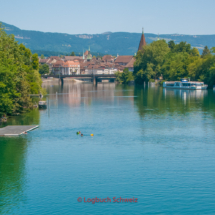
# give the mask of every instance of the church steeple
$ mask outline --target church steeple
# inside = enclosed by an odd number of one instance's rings
[[[138,51],[142,50],[143,47],[147,45],[146,44],[144,32],[144,28],[142,28],[142,32],[141,39],[139,45]]]

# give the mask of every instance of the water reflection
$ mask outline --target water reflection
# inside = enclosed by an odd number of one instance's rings
[[[0,149],[0,214],[13,214],[11,211],[20,204],[23,199],[23,186],[25,183],[25,163],[26,147],[27,139],[22,137],[18,138],[1,138]]]
[[[7,122],[5,123],[0,124],[0,127],[4,127],[8,125],[39,125],[40,121],[40,111],[38,109],[34,109],[29,112],[22,114],[18,116],[9,117]]]
[[[203,97],[208,95],[208,91],[206,90],[187,90],[173,89],[169,89],[163,88],[163,94],[166,96],[164,97],[169,96],[175,96],[183,98],[181,99],[183,100],[192,99],[196,98],[194,99],[202,99]]]
[[[215,103],[214,95],[213,91],[209,90],[196,91],[186,90],[168,89],[164,89],[160,87],[147,87],[145,88],[136,86],[134,90],[135,102],[136,106],[138,107],[138,111],[141,116],[143,116],[150,113],[147,110],[151,109],[156,111],[149,114],[179,113],[183,114],[201,109],[204,111],[209,111],[215,117],[214,111]]]
[[[44,86],[46,87],[48,93],[48,97],[52,105],[58,106],[58,104],[66,104],[72,107],[75,106],[79,106],[83,104],[88,106],[92,104],[93,100],[95,102],[113,102],[117,100],[123,99],[119,97],[131,97],[127,99],[133,101],[133,87],[115,85],[115,83],[100,83],[96,86],[95,86],[91,83],[71,83],[67,83],[62,86],[57,84],[50,83],[46,83]]]
[[[23,194],[23,190],[25,185],[26,178],[25,180],[26,175],[25,170],[26,160],[27,142],[30,140],[28,136],[22,136],[18,137],[0,137],[0,214],[14,214],[13,210],[20,204],[24,197]],[[35,109],[19,116],[9,118],[7,123],[2,124],[1,126],[14,125],[30,125],[35,124],[39,125],[40,121],[40,113],[38,109]]]

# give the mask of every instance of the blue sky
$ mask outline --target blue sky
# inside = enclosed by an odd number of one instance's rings
[[[204,34],[215,34],[215,29],[214,24],[215,18],[214,14],[215,0],[143,0],[110,0],[106,1],[98,0],[43,0],[1,0],[0,4],[1,6],[0,20],[26,30],[37,30],[47,32],[56,32],[74,34],[88,33],[90,34],[101,33],[109,31],[114,32],[141,32],[142,27],[144,27],[146,33],[152,33],[169,34],[173,33],[201,35]]]

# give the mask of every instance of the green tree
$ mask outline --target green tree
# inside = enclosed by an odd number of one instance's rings
[[[210,55],[210,51],[208,47],[206,46],[205,46],[201,56],[203,58],[208,55]]]
[[[45,59],[45,56],[42,54],[40,58],[43,59]]]
[[[192,50],[191,48],[190,54],[193,56],[198,56],[199,57],[200,56],[199,52],[197,48],[193,48]]]
[[[174,52],[185,52],[190,53],[191,51],[191,45],[186,43],[187,42],[180,42],[180,43],[175,45],[174,50]]]
[[[39,68],[39,63],[38,54],[36,53],[32,55],[32,66],[34,70],[38,70]]]
[[[175,42],[172,40],[168,42],[168,46],[171,50],[172,52],[174,50],[175,46]]]
[[[158,40],[160,41],[155,41],[150,44],[146,46],[140,51],[138,51],[134,65],[134,72],[135,82],[139,84],[143,84],[144,81],[148,82],[150,79],[154,79],[160,76],[161,72],[161,67],[165,58],[166,54],[169,53],[170,49],[167,44],[165,40]]]
[[[22,44],[19,45],[15,40],[14,35],[7,35],[0,24],[0,113],[5,113],[10,114],[23,111],[31,107],[32,105],[31,99],[29,95],[32,93],[38,93],[41,89],[41,80],[40,75],[38,71],[39,66],[39,62],[37,54],[32,55],[30,50],[28,49]]]
[[[118,83],[128,84],[129,82],[134,80],[133,73],[128,70],[130,69],[126,68],[125,68],[122,73],[118,71],[118,72],[115,73],[116,77],[116,81],[120,82]]]
[[[74,51],[69,55],[72,56],[76,56]]]
[[[118,70],[115,74],[116,77],[116,81],[120,83],[122,83],[122,78],[121,80],[122,73],[119,71]]]
[[[128,67],[127,69],[126,67],[123,71],[121,78],[123,84],[128,84],[129,82],[134,80],[133,73],[129,71]]]
[[[39,73],[42,75],[50,73],[49,72],[49,66],[46,64],[42,64],[44,65],[40,65],[39,68]]]
[[[179,52],[177,53],[169,53],[166,57],[163,65],[162,66],[162,72],[164,80],[169,80],[174,81],[179,80],[182,78],[187,77],[188,73],[188,69],[187,68],[188,64],[188,60],[189,54],[185,52]]]
[[[211,53],[215,53],[215,47],[212,47],[211,49]]]

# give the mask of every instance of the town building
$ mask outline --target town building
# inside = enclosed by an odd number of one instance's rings
[[[82,57],[80,56],[65,56],[62,60],[60,57],[54,56],[51,57],[47,59],[40,59],[40,64],[44,64],[45,63],[49,65],[50,71],[51,72],[56,75],[63,74],[61,75],[83,74],[113,74],[118,71],[122,73],[125,68],[128,68],[130,72],[134,72],[134,68],[135,56],[131,55],[119,56],[115,57],[111,55],[105,55],[101,58],[93,58],[91,53],[90,52],[90,46],[89,49],[84,52]],[[142,33],[139,45],[138,51],[142,50],[143,47],[146,46],[145,36],[143,30]]]
[[[134,63],[136,59],[135,58],[134,56],[129,63],[124,67],[127,68],[128,68],[130,72],[133,72],[134,70]]]
[[[69,61],[80,60],[84,58],[81,56],[64,56],[63,60],[64,59],[65,61]]]
[[[125,66],[132,60],[133,56],[131,55],[126,55],[128,56],[125,55],[123,56],[118,56],[115,61],[116,64],[120,65]]]
[[[57,75],[61,74],[62,75],[67,75],[80,74],[80,64],[78,60],[70,61],[66,61],[61,60],[57,61],[57,62],[53,64],[52,70],[52,74]]]
[[[42,64],[47,64],[49,67],[49,73],[53,72],[52,71],[53,64],[54,64],[58,61],[62,60],[60,57],[56,56],[52,56],[46,59],[39,59],[39,63]]]
[[[114,65],[115,64],[103,65],[105,64],[102,64],[98,65],[91,65],[87,66],[87,68],[85,70],[85,74],[115,74],[113,73],[117,72],[117,70]]]
[[[87,49],[84,54],[83,52],[83,59],[90,61],[92,58],[92,54],[90,52],[90,46],[88,51]]]
[[[115,58],[111,55],[105,55],[102,57],[102,61],[105,62],[112,62],[112,64],[115,60]]]

